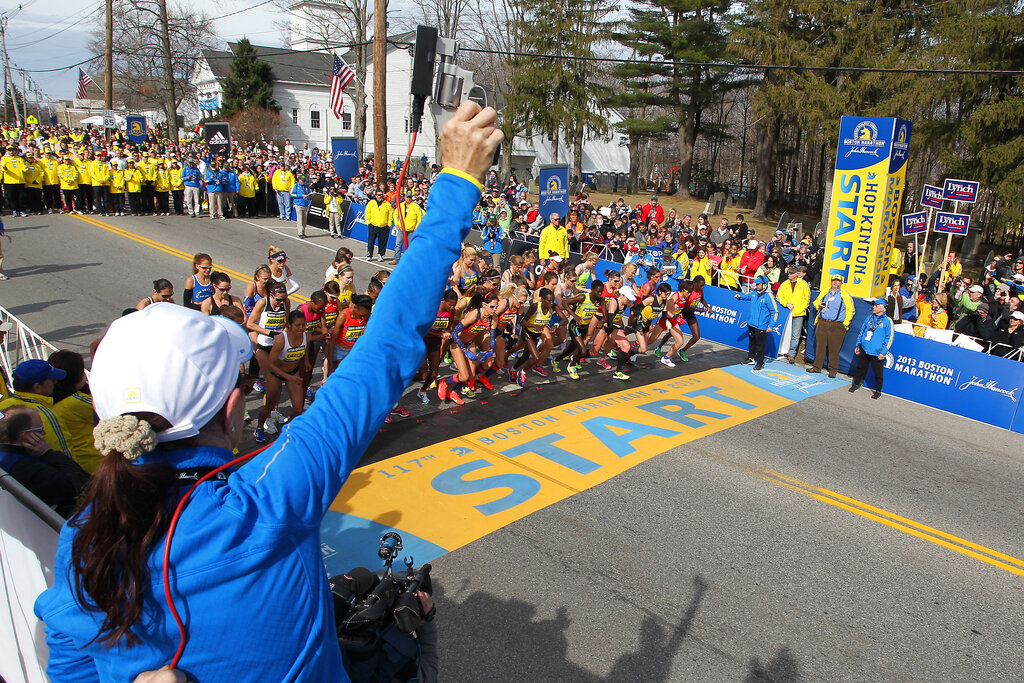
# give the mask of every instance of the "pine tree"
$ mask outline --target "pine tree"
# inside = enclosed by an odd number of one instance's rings
[[[240,111],[251,109],[267,109],[278,113],[280,109],[273,98],[273,84],[274,78],[269,64],[258,58],[256,50],[246,38],[242,38],[236,45],[233,59],[230,66],[231,72],[223,81],[223,95],[222,116],[229,117]]]

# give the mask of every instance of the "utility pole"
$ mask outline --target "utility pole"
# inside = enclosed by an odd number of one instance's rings
[[[23,125],[27,120],[27,75],[26,70],[22,69],[23,84],[22,95],[22,119]]]
[[[373,59],[374,77],[373,90],[374,102],[373,109],[374,131],[374,163],[375,179],[378,186],[384,186],[386,182],[387,148],[386,107],[386,56],[387,52],[386,37],[386,0],[374,0],[374,26]]]
[[[10,72],[5,39],[7,23],[8,19],[5,15],[0,18],[0,50],[2,52],[5,86],[5,91],[9,90],[11,101],[11,106],[15,123],[18,123],[18,115],[16,97],[16,91],[12,76]],[[7,109],[4,105],[4,120],[7,121]]]
[[[160,23],[162,55],[166,82],[166,94],[165,107],[168,120],[168,126],[167,135],[173,145],[178,143],[178,131],[176,117],[176,102],[174,78],[171,50],[169,35],[169,29],[166,0],[158,0],[159,17]]]
[[[113,19],[112,15],[113,11],[113,0],[106,0],[105,7],[105,109],[109,110],[113,109]]]

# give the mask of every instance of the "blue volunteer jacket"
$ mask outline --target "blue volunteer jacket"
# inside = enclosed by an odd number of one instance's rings
[[[202,175],[197,167],[185,167],[182,172],[182,179],[185,186],[190,187],[200,187],[202,180]]]
[[[749,314],[748,325],[760,330],[766,330],[773,323],[778,321],[779,311],[779,306],[770,289],[766,287],[763,293],[759,293],[753,289],[746,293],[740,295],[740,300],[751,302]],[[763,279],[767,282],[767,278]]]
[[[887,353],[892,344],[894,332],[892,321],[886,314],[876,315],[872,314],[863,323],[856,343],[866,354],[875,356]],[[870,339],[867,338],[870,331]]]
[[[238,193],[240,190],[240,185],[237,173],[232,168],[226,171],[222,171],[225,178],[225,182],[223,187],[223,191],[234,193]]]
[[[208,193],[225,191],[222,183],[222,178],[220,172],[212,169],[208,168],[204,176],[204,180],[206,184],[206,189]]]
[[[285,427],[272,445],[225,480],[206,482],[195,492],[178,525],[171,549],[176,604],[189,628],[189,640],[179,667],[200,681],[346,681],[333,619],[333,602],[321,555],[319,532],[321,521],[349,474],[420,365],[425,349],[423,338],[433,322],[453,262],[457,260],[471,225],[472,211],[480,196],[480,186],[462,173],[444,171],[433,186],[424,220],[411,236],[410,248],[377,300],[362,341],[354,347],[339,371],[331,375],[308,410]],[[45,622],[50,654],[48,672],[53,681],[132,681],[140,671],[158,669],[169,662],[177,648],[178,632],[162,597],[162,538],[150,554],[145,616],[132,627],[143,643],[132,648],[91,644],[102,618],[77,604],[69,571],[71,546],[76,530],[66,524],[59,537],[53,585],[35,601],[35,614]],[[231,451],[214,448],[192,448],[146,455],[141,462],[166,462],[179,469],[219,465],[233,458]]]

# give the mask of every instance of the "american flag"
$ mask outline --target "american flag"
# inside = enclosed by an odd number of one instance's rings
[[[77,99],[85,99],[87,94],[86,90],[87,86],[93,82],[89,75],[80,68],[79,73],[77,92],[76,95]]]
[[[343,102],[342,91],[355,77],[354,73],[343,60],[333,53],[333,63],[330,94],[330,108],[334,113],[336,118],[340,118],[343,108]]]

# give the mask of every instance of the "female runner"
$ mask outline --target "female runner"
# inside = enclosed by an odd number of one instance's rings
[[[136,306],[136,310],[141,310],[150,305],[157,302],[168,302],[173,303],[174,291],[173,285],[168,279],[162,278],[153,282],[153,294],[141,300]]]
[[[709,310],[710,307],[704,298],[703,291],[705,280],[701,275],[692,281],[690,288],[685,290],[681,289],[671,300],[671,306],[673,317],[671,321],[673,325],[681,330],[681,325],[685,322],[690,330],[691,336],[690,340],[683,346],[681,333],[674,336],[676,340],[666,357],[670,360],[666,363],[662,358],[662,362],[666,365],[673,368],[671,357],[678,351],[683,362],[689,361],[686,351],[700,340],[700,331],[696,313],[699,306],[701,310]]]
[[[459,394],[461,384],[466,384],[466,389],[471,391],[478,371],[493,362],[496,329],[494,324],[498,303],[498,296],[494,292],[474,297],[468,312],[451,331],[451,341],[455,342],[449,349],[457,371],[452,377],[441,381],[438,385],[438,396],[441,401],[450,400],[458,405],[463,405],[464,401]]]
[[[354,284],[354,272],[351,266],[346,265],[341,267],[338,273],[338,279],[339,290],[337,307],[339,312],[347,308],[356,292]]]
[[[575,271],[575,283],[577,290],[583,292],[588,288],[588,283],[591,278],[596,278],[595,269],[599,259],[597,254],[593,252],[589,252],[583,262],[576,266]]]
[[[526,279],[528,288],[532,291],[537,288],[537,270],[536,266],[538,257],[536,249],[530,249],[523,253],[523,275]]]
[[[257,426],[254,432],[254,440],[258,443],[266,443],[266,432],[262,426],[277,409],[283,386],[287,388],[287,392],[292,405],[292,411],[289,419],[293,419],[302,413],[304,408],[304,398],[302,390],[302,376],[305,371],[306,361],[307,339],[305,331],[306,322],[304,314],[297,310],[288,314],[287,323],[282,332],[276,336],[269,351],[268,370],[266,376],[266,389],[263,402],[258,415]]]
[[[273,245],[268,247],[268,265],[271,270],[271,279],[286,285],[286,292],[289,296],[299,290],[300,286],[293,276],[290,268],[286,263],[288,258],[285,251]]]
[[[269,266],[265,265],[261,265],[255,270],[253,279],[246,287],[242,301],[242,308],[247,318],[250,315],[257,301],[264,299],[267,295],[267,286],[271,278],[271,271]],[[250,333],[250,337],[255,341],[254,333]]]
[[[517,282],[510,282],[503,285],[499,294],[499,303],[497,324],[497,334],[495,348],[495,368],[502,369],[507,369],[508,363],[508,357],[512,350],[517,347],[522,348],[520,338],[517,332],[517,327],[522,313],[526,304],[529,300],[529,293],[520,275]]]
[[[598,358],[598,363],[606,370],[611,370],[612,366],[603,356],[604,345],[608,340],[608,336],[604,328],[606,323],[605,308],[603,304],[601,309],[592,320],[590,333],[593,338],[591,355]],[[606,269],[603,273],[606,279],[602,295],[604,300],[618,296],[618,291],[623,285],[623,276],[619,271]]]
[[[479,274],[475,266],[477,259],[477,252],[475,247],[467,246],[462,249],[462,253],[460,259],[453,265],[452,274],[452,287],[460,297],[471,296],[470,288],[479,282]]]
[[[209,277],[212,270],[212,259],[207,253],[196,253],[193,259],[192,276],[185,282],[184,305],[194,310],[200,310],[202,302],[212,295],[212,285]]]
[[[626,335],[624,314],[636,301],[636,295],[630,287],[622,286],[619,290],[617,296],[605,299],[605,325],[603,330],[609,343],[615,346],[617,350],[617,366],[612,378],[619,380],[629,380],[629,375],[622,371],[629,361],[630,343]]]
[[[502,283],[510,283],[515,277],[523,275],[524,269],[524,259],[522,255],[518,254],[509,257],[509,267],[503,272],[501,277]]]
[[[595,279],[590,282],[590,289],[586,294],[575,297],[572,303],[575,307],[571,314],[572,318],[568,324],[569,341],[563,351],[553,362],[553,366],[559,361],[569,358],[568,373],[573,380],[579,380],[579,371],[582,367],[582,360],[586,353],[588,342],[592,337],[591,326],[597,319],[598,314],[603,308],[603,298],[604,282]]]
[[[230,291],[232,286],[230,277],[225,273],[219,271],[211,273],[210,278],[213,288],[213,292],[211,296],[202,302],[200,309],[203,314],[210,315],[219,315],[221,306],[232,305],[242,308],[242,301],[236,296],[231,296]]]
[[[344,309],[344,313],[339,313],[339,319],[335,326],[334,345],[334,369],[336,370],[341,362],[351,351],[355,344],[364,332],[374,303],[373,298],[365,294],[357,294],[352,297],[349,306]]]
[[[427,392],[437,380],[441,358],[451,339],[452,319],[455,306],[459,298],[457,293],[450,289],[444,292],[437,314],[431,328],[425,336],[426,353],[422,369],[423,379],[422,386],[416,392],[417,397],[424,405],[429,402]]]
[[[640,355],[646,353],[650,345],[653,344],[662,329],[659,324],[662,320],[669,299],[672,293],[671,286],[667,283],[660,283],[653,294],[651,294],[640,300],[637,306],[640,310],[636,318],[636,337]]]
[[[514,366],[509,372],[510,378],[522,387],[526,385],[526,371],[542,362],[550,352],[551,331],[548,325],[555,311],[555,293],[545,286],[538,290],[536,299],[521,317],[521,338],[526,353],[521,353]]]
[[[303,374],[302,388],[303,394],[306,398],[313,398],[310,386],[312,378],[312,372],[318,358],[319,352],[326,344],[325,310],[328,303],[327,294],[322,290],[317,290],[310,295],[309,301],[302,304],[297,309],[303,313],[306,325],[305,330],[307,342],[307,360]]]
[[[353,256],[353,252],[347,248],[343,247],[338,249],[331,263],[327,268],[325,272],[325,282],[337,280],[339,271],[345,266],[350,266]]]
[[[327,303],[324,309],[324,326],[326,334],[325,341],[325,356],[322,371],[323,382],[333,370],[333,357],[335,328],[339,313],[339,301],[341,289],[338,282],[332,279],[324,284],[323,290],[327,299]]]
[[[290,304],[283,284],[274,282],[268,285],[268,296],[256,302],[246,321],[246,328],[250,333],[255,334],[253,359],[257,362],[259,374],[255,370],[250,362],[250,374],[266,378],[269,370],[269,353],[274,343],[274,338],[279,335],[286,325]],[[263,391],[264,383],[257,379],[255,387],[257,391]]]

